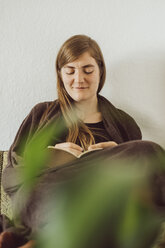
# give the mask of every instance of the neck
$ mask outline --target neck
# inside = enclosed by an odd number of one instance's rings
[[[99,112],[98,107],[98,100],[96,96],[94,99],[90,99],[86,101],[79,102],[75,102],[76,110],[76,112],[78,116],[81,120],[83,120],[87,119],[94,114],[98,113]]]

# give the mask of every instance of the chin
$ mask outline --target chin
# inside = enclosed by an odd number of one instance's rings
[[[77,102],[79,102],[84,101],[89,99],[85,96],[72,96],[72,99]]]
[[[80,98],[74,98],[72,99],[76,102],[82,102],[88,99]]]

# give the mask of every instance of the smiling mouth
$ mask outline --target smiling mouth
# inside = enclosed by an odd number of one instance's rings
[[[74,87],[74,89],[87,89],[89,87]]]

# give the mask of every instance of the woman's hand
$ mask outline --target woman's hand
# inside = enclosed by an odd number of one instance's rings
[[[119,145],[115,142],[113,141],[109,141],[107,142],[103,142],[92,145],[91,144],[88,148],[88,150],[92,150],[98,148],[104,148],[113,147]]]
[[[83,152],[83,148],[78,145],[71,142],[63,142],[65,143],[60,143],[55,145],[55,148],[69,152],[77,156],[81,154]]]

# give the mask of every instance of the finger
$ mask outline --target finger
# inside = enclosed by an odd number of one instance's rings
[[[117,145],[117,143],[113,141],[110,141],[106,142],[102,142],[92,145],[88,147],[88,150],[90,150],[98,148],[102,148],[113,147]]]
[[[101,147],[100,143],[92,145],[91,144],[88,148],[88,150],[92,150],[98,148],[102,148],[102,145]]]
[[[101,144],[103,148],[116,146],[117,144],[117,143],[113,141],[109,141],[107,142],[103,142],[99,144]]]
[[[60,143],[55,145],[55,148],[60,148],[58,149],[67,148],[71,148],[82,152],[83,150],[83,148],[78,145],[71,142],[63,142],[65,143]]]

